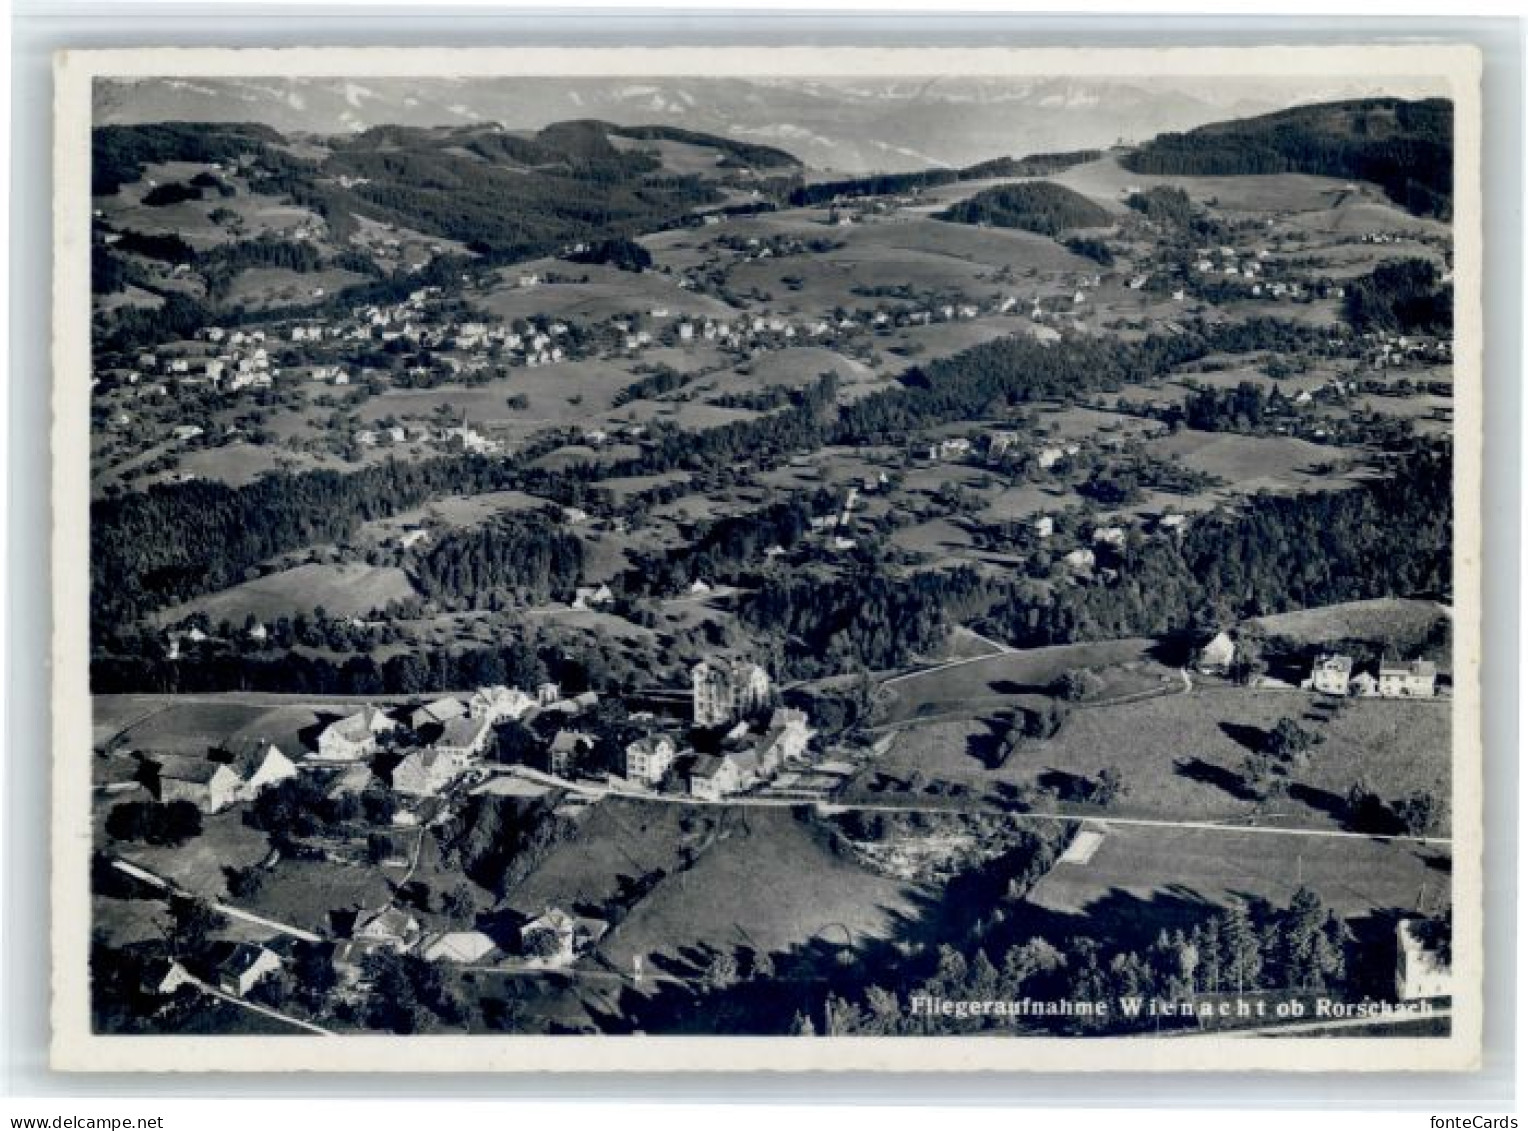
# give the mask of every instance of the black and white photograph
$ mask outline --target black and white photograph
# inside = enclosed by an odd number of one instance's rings
[[[70,53],[59,64],[55,477],[55,1024],[64,1068],[555,1068],[869,1067],[1106,1068],[1471,1068],[1481,1047],[1479,59],[1466,49],[1348,49],[1002,52],[534,52]]]

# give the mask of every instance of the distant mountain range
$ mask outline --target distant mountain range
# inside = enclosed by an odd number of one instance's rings
[[[432,126],[498,122],[513,130],[536,130],[558,121],[595,118],[622,125],[665,124],[785,149],[811,168],[854,173],[965,166],[1000,156],[1107,146],[1306,103],[1372,95],[1378,91],[1339,78],[1324,86],[1249,80],[1142,80],[946,78],[836,80],[689,78],[586,79],[582,78],[172,79],[103,80],[96,85],[96,125],[174,121],[263,123],[288,134],[342,135],[381,125]],[[1426,92],[1395,90],[1387,92],[1412,96]]]

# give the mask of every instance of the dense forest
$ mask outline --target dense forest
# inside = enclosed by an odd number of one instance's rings
[[[423,594],[451,605],[465,603],[469,608],[492,607],[511,602],[541,603],[555,597],[565,598],[582,578],[583,544],[576,536],[557,527],[541,515],[503,516],[486,525],[443,532],[420,558],[413,571],[414,581]]]
[[[1211,124],[1188,132],[1161,134],[1121,160],[1126,169],[1143,174],[1200,176],[1261,175],[1290,172],[1367,180],[1379,185],[1392,200],[1416,214],[1449,219],[1452,208],[1453,103],[1444,99],[1408,101],[1388,97],[1295,108],[1240,121]]]
[[[994,605],[983,626],[1021,647],[1140,635],[1161,636],[1224,625],[1242,618],[1368,598],[1430,594],[1446,597],[1452,586],[1452,462],[1450,449],[1441,446],[1399,459],[1387,478],[1364,482],[1350,489],[1287,496],[1258,495],[1236,513],[1192,522],[1181,539],[1155,539],[1127,551],[1127,567],[1114,582],[1071,585],[1051,595],[1028,595],[1022,586]]]
[[[1054,238],[1069,229],[1107,227],[1113,222],[1110,214],[1091,200],[1061,185],[1042,181],[989,188],[936,214],[936,218],[966,224],[1019,229]]]
[[[92,134],[92,195],[114,195],[123,185],[139,182],[146,165],[177,161],[232,164],[247,156],[269,157],[272,147],[283,143],[284,139],[275,129],[258,124],[166,122],[157,124],[97,127]]]
[[[1451,335],[1453,325],[1453,292],[1451,286],[1443,282],[1439,269],[1430,261],[1410,258],[1381,264],[1369,274],[1349,281],[1344,298],[1344,314],[1357,331],[1403,334]]]

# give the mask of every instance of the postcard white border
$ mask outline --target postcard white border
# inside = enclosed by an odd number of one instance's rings
[[[1168,48],[402,48],[227,49],[153,48],[60,52],[55,63],[53,550],[52,1067],[64,1071],[235,1072],[921,1072],[1190,1071],[1464,1071],[1481,1066],[1483,1000],[1481,650],[1483,377],[1481,159],[1481,53],[1472,45],[1442,42],[1396,46]],[[1290,77],[1340,74],[1356,77],[1435,77],[1455,104],[1455,688],[1453,704],[1453,861],[1456,992],[1450,1037],[1433,1039],[1037,1038],[988,1037],[896,1038],[481,1036],[199,1037],[102,1035],[91,1032],[88,997],[91,726],[88,681],[89,272],[91,84],[96,77],[330,76],[334,77],[641,76],[829,77],[946,75]]]

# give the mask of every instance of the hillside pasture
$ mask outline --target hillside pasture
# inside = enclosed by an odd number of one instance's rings
[[[617,317],[648,314],[654,309],[667,309],[674,318],[679,316],[728,319],[738,312],[720,300],[679,288],[671,277],[651,272],[629,272],[606,266],[575,263],[561,260],[538,260],[500,274],[505,285],[472,296],[473,305],[492,318],[508,322],[539,317],[602,321]],[[585,279],[589,282],[546,282],[530,287],[518,287],[519,274],[550,271],[564,279]]]
[[[1360,640],[1392,644],[1409,656],[1435,633],[1444,631],[1452,618],[1450,607],[1432,601],[1389,598],[1358,601],[1255,618],[1246,624],[1270,638],[1280,638],[1300,647],[1313,648],[1349,640]]]
[[[1094,698],[1103,700],[1181,688],[1179,673],[1151,657],[1153,642],[1145,638],[1015,651],[889,680],[882,684],[880,693],[886,722],[893,723],[951,714],[973,715],[1002,708],[1013,698],[1039,694],[1068,670],[1087,669],[1100,677],[1103,685]]]
[[[176,623],[197,612],[205,614],[214,626],[225,620],[239,630],[250,615],[262,623],[281,617],[310,613],[321,606],[329,615],[360,615],[384,608],[390,603],[416,594],[406,574],[396,567],[376,567],[360,563],[323,564],[309,563],[262,577],[155,613],[154,622],[163,625]]]
[[[548,426],[588,425],[591,417],[610,410],[616,394],[637,379],[628,362],[590,361],[563,361],[538,367],[516,367],[506,376],[475,386],[445,385],[427,389],[393,389],[368,399],[359,409],[361,419],[371,424],[386,417],[428,419],[443,408],[471,424],[526,433]],[[507,399],[523,396],[528,403],[525,409],[509,409]]]
[[[1354,473],[1336,475],[1318,473],[1313,469],[1321,464],[1338,463],[1362,458],[1362,452],[1335,446],[1316,444],[1292,437],[1243,435],[1231,433],[1213,433],[1184,429],[1175,434],[1162,436],[1148,441],[1145,448],[1155,456],[1226,480],[1222,495],[1250,494],[1260,490],[1295,491],[1349,487],[1360,478]]]
[[[1419,893],[1426,890],[1433,910],[1449,902],[1450,855],[1438,848],[1365,839],[1273,835],[1224,830],[1145,828],[1104,824],[1104,839],[1087,863],[1058,863],[1028,895],[1028,906],[1061,918],[1057,931],[1072,929],[1148,945],[1159,929],[1187,926],[1235,900],[1264,899],[1284,907],[1302,886],[1314,889],[1326,905],[1347,919],[1387,912],[1414,912]]]
[[[1315,697],[1299,692],[1197,687],[1192,694],[1165,696],[1127,704],[1076,709],[1055,737],[1015,755],[990,778],[1065,794],[1071,783],[1096,780],[1106,767],[1119,772],[1129,791],[1110,811],[1118,815],[1162,819],[1219,820],[1250,815],[1255,801],[1246,787],[1245,762],[1283,717],[1322,738],[1303,766],[1289,767],[1281,777],[1291,787],[1289,796],[1273,803],[1261,822],[1330,829],[1342,827],[1347,789],[1362,777],[1387,803],[1422,790],[1446,801],[1450,756],[1448,703],[1350,700],[1332,717],[1317,711]]]
[[[870,872],[833,854],[808,826],[786,810],[728,811],[720,835],[704,848],[693,865],[662,880],[600,944],[599,953],[617,968],[630,970],[633,956],[644,956],[650,969],[692,973],[704,969],[708,954],[746,949],[776,954],[819,940],[833,945],[892,936],[917,911],[916,888]]]

